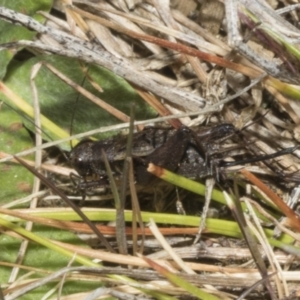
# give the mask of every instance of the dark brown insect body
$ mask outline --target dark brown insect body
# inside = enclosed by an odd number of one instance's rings
[[[222,124],[211,128],[199,129],[195,131],[183,126],[177,130],[171,129],[147,128],[141,132],[135,133],[133,137],[132,156],[133,158],[137,182],[143,184],[149,183],[153,177],[146,171],[147,167],[150,162],[185,176],[192,178],[201,178],[212,174],[213,170],[210,164],[210,160],[211,156],[218,152],[221,141],[225,138],[234,134],[235,130],[234,126],[230,124]],[[70,160],[72,165],[78,173],[84,179],[95,174],[99,178],[107,177],[101,150],[104,150],[114,172],[119,174],[125,158],[127,137],[121,136],[117,136],[113,138],[95,142],[88,140],[84,140],[77,145],[70,153]],[[89,181],[86,181],[87,186]]]
[[[241,132],[237,131],[233,125],[229,124],[222,124],[209,128],[201,128],[193,129],[183,126],[177,130],[173,129],[149,128],[134,134],[131,154],[133,160],[136,179],[137,183],[142,184],[149,184],[154,177],[147,170],[148,164],[153,163],[164,168],[189,178],[196,179],[212,176],[216,174],[218,180],[223,178],[222,168],[239,164],[244,164],[250,162],[265,161],[288,153],[292,153],[297,147],[290,148],[282,150],[270,155],[258,155],[235,162],[225,162],[224,158],[228,157],[230,150],[223,148],[224,140],[232,136],[239,137],[240,142],[244,143]],[[71,163],[81,178],[76,184],[79,189],[83,190],[107,184],[107,179],[106,170],[101,150],[104,150],[113,171],[116,175],[120,175],[123,167],[123,161],[126,156],[126,150],[127,136],[117,136],[112,138],[99,141],[83,140],[71,151],[70,156]],[[274,168],[268,163],[265,164],[279,176],[287,178],[294,182],[299,182],[300,178],[298,174],[293,174],[287,175],[279,169]]]

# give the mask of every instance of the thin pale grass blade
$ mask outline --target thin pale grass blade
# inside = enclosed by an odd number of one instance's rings
[[[40,117],[41,115],[39,101],[38,92],[37,88],[35,84],[35,79],[40,69],[41,65],[39,62],[32,67],[30,78],[31,91],[33,99],[34,117],[35,139],[35,147],[42,145],[42,129],[41,131],[42,126]],[[20,265],[23,263],[24,259],[28,246],[28,240],[22,240],[18,253],[18,256],[15,262],[16,264]],[[40,168],[42,161],[42,151],[38,150],[35,154],[35,168],[38,169]],[[10,275],[8,282],[11,283],[15,282],[20,270],[18,267],[14,267]],[[32,191],[33,194],[39,192],[41,185],[41,180],[34,176],[34,181]],[[30,203],[30,209],[36,209],[38,202],[38,198],[34,197]],[[33,227],[34,222],[26,222],[25,229],[31,232]]]
[[[130,165],[132,148],[133,140],[134,122],[135,116],[135,105],[131,103],[130,112],[130,116],[129,133],[127,138],[126,151],[123,168],[121,185],[120,196],[120,205],[118,214],[119,214],[117,221],[121,223],[117,223],[117,228],[121,228],[123,232],[120,232],[120,239],[123,235],[122,239],[122,251],[126,251],[124,252],[119,252],[122,254],[126,254],[128,253],[126,237],[125,230],[125,224],[124,215],[126,196],[128,188],[129,171]]]
[[[224,191],[224,196],[228,204],[228,206],[231,210],[240,227],[242,233],[255,262],[261,274],[262,278],[267,278],[268,272],[266,266],[262,258],[260,251],[259,251],[257,242],[251,232],[246,222],[241,205],[239,200],[232,200],[228,193]],[[265,286],[271,295],[272,299],[276,299],[275,294],[272,288],[270,281],[266,279]]]
[[[42,164],[41,164],[40,168],[43,170],[48,171],[52,173],[55,173],[60,175],[69,176],[74,171],[70,168],[64,167],[56,165]],[[0,159],[8,158],[11,156],[8,154],[0,151]],[[24,159],[22,160],[27,163],[29,166],[34,167],[34,162],[30,160]],[[18,162],[14,159],[13,159],[10,161],[16,163]]]
[[[87,295],[84,299],[85,300],[94,300],[102,298],[107,298],[107,296],[110,296],[115,298],[116,299],[133,299],[133,296],[129,292],[127,293],[119,291],[113,288],[99,288],[95,290]],[[139,300],[149,300],[149,298],[147,297],[143,297],[139,296]]]
[[[219,300],[221,299],[217,297],[202,290],[191,284],[182,278],[172,273],[162,266],[158,264],[152,260],[144,256],[143,255],[143,259],[154,269],[169,280],[169,281],[175,285],[180,287],[190,294],[195,296],[200,299],[209,300]]]
[[[116,232],[116,238],[120,254],[128,254],[127,245],[125,230],[124,209],[124,207],[122,203],[115,180],[114,180],[112,171],[105,152],[103,149],[101,149],[102,157],[105,164],[107,175],[109,179],[111,188],[115,203],[116,211],[116,225],[118,229]]]
[[[180,268],[185,272],[188,274],[195,274],[195,273],[191,268],[187,266],[184,262],[176,253],[165,239],[153,219],[150,220],[150,225],[149,227],[155,237],[160,243],[163,249],[167,252],[177,265]]]
[[[202,214],[201,217],[201,221],[200,223],[198,232],[196,237],[194,241],[194,244],[198,243],[198,242],[201,238],[202,231],[203,231],[206,225],[206,218],[210,203],[211,199],[211,195],[215,184],[215,182],[214,178],[207,178],[205,182],[206,184],[205,201]]]
[[[132,160],[130,160],[129,173],[129,183],[131,198],[133,214],[132,217],[132,226],[133,248],[133,253],[135,254],[139,252],[139,253],[143,253],[144,248],[145,234],[145,229],[141,213],[141,211],[135,186],[134,172]],[[138,237],[139,231],[138,233],[137,222],[139,225],[140,229],[141,241],[141,245],[139,251],[137,248],[137,243]]]
[[[286,204],[278,195],[271,190],[261,181],[253,174],[247,170],[243,169],[244,170],[240,170],[240,173],[251,182],[262,190],[274,203],[282,212],[289,220],[289,225],[299,232],[300,232],[300,219],[298,215],[289,207]]]
[[[135,104],[131,104],[130,120],[129,131],[126,148],[126,157],[124,161],[123,174],[122,178],[121,193],[121,200],[123,217],[124,219],[124,211],[125,207],[126,195],[128,187],[128,181],[129,183],[132,204],[133,214],[132,218],[133,246],[133,253],[137,253],[137,218],[140,226],[143,230],[143,225],[140,213],[140,209],[136,191],[134,183],[134,174],[132,156],[133,131],[134,129],[135,107]],[[143,244],[142,242],[141,251],[143,248]],[[125,229],[125,222],[123,225]]]
[[[37,235],[32,232],[25,229],[17,225],[7,221],[2,218],[0,218],[0,225],[24,237],[29,240],[33,241],[44,246],[57,252],[62,254],[63,255],[71,258],[74,256],[74,252],[63,248],[57,245],[51,241],[47,239]],[[76,255],[75,260],[75,261],[86,266],[99,266],[100,265],[93,262],[85,257],[80,255]]]
[[[248,226],[251,231],[256,238],[258,242],[262,246],[262,250],[269,264],[268,271],[277,273],[274,279],[275,283],[274,290],[276,290],[277,294],[280,299],[284,297],[284,294],[287,294],[287,283],[286,279],[283,275],[283,271],[281,266],[275,255],[274,251],[274,247],[272,247],[268,241],[266,236],[263,231],[262,225],[260,221],[256,216],[253,210],[253,207],[249,201],[245,198],[245,203],[248,208],[249,216],[245,217]],[[237,184],[235,187],[237,191]],[[240,200],[242,198],[238,197]],[[238,194],[238,192],[235,193]]]
[[[90,226],[90,227],[100,240],[103,244],[109,251],[114,252],[113,248],[111,246],[102,234],[97,228],[94,223],[91,222],[86,216],[73,202],[69,200],[67,196],[52,183],[45,177],[40,173],[26,163],[21,159],[16,156],[14,156],[15,159],[27,169],[36,176],[49,188],[55,193],[63,199],[80,217],[84,222]]]

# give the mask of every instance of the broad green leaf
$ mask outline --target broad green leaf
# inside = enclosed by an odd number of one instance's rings
[[[0,111],[0,151],[10,154],[14,154],[32,147],[33,143],[28,134],[27,130],[22,125],[20,115],[16,113],[6,106],[2,104]],[[0,206],[10,201],[26,196],[31,192],[33,179],[32,174],[23,167],[13,163],[9,162],[0,164]]]
[[[129,115],[131,103],[136,103],[136,119],[146,119],[153,115],[153,110],[149,108],[126,81],[103,68],[96,66],[89,66],[88,72],[95,82],[102,87],[103,93],[98,92],[92,87],[83,71],[79,61],[54,55],[45,55],[30,59],[25,62],[17,62],[15,61],[11,64],[4,82],[16,93],[30,103],[32,103],[32,95],[30,85],[30,76],[31,68],[38,62],[43,61],[47,61],[65,75],[97,96],[128,115]],[[35,81],[38,91],[38,96],[42,114],[66,130],[70,130],[72,115],[74,109],[75,111],[75,117],[73,125],[74,133],[76,133],[122,122],[81,95],[76,91],[58,78],[44,66],[40,70]],[[79,100],[78,105],[75,105],[77,97]],[[52,135],[53,140],[58,138],[54,135]]]
[[[49,11],[52,6],[52,0],[38,0],[34,1],[30,0],[0,0],[0,6],[2,6],[24,14],[28,15],[32,17],[38,21],[43,22],[44,18],[36,13],[39,11]],[[0,20],[0,33],[1,31],[0,40],[0,44],[6,43],[13,42],[23,39],[24,40],[31,40],[36,34],[35,32],[27,30],[26,28],[9,23],[5,21]],[[16,50],[6,50],[4,51],[0,51],[0,80],[4,77],[6,73],[6,68],[9,63],[14,55]]]

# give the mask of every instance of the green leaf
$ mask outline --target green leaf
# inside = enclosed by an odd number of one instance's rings
[[[10,154],[19,152],[32,147],[33,143],[29,136],[27,131],[22,125],[20,115],[16,113],[6,106],[2,104],[0,111],[0,142],[1,146],[0,151]],[[9,162],[0,164],[0,206],[11,201],[28,195],[31,191],[33,179],[33,175],[23,167],[13,163]]]
[[[45,19],[40,15],[37,14],[38,11],[44,11],[49,12],[52,6],[52,0],[39,0],[35,1],[29,0],[0,0],[0,6],[2,6],[24,14],[28,15],[41,22]],[[1,31],[0,40],[0,44],[18,41],[19,40],[31,40],[36,34],[35,32],[27,30],[26,28],[9,23],[5,21],[0,20],[0,33]],[[4,51],[0,51],[0,80],[4,77],[6,73],[6,68],[9,63],[14,55],[16,50],[6,50]]]
[[[88,72],[95,82],[102,87],[103,93],[97,92],[89,82],[81,67],[79,61],[54,55],[45,55],[30,59],[22,63],[14,61],[11,65],[5,80],[5,84],[16,93],[30,103],[32,103],[32,95],[30,87],[30,72],[32,67],[38,62],[43,61],[47,61],[65,75],[97,96],[123,112],[129,115],[131,102],[137,103],[136,113],[137,119],[145,119],[154,115],[153,111],[138,95],[126,81],[103,68],[96,66],[90,66]],[[67,131],[70,129],[73,110],[75,110],[75,119],[73,125],[73,132],[78,133],[104,126],[120,123],[120,121],[104,110],[81,95],[43,66],[40,70],[35,81],[37,87],[40,106],[42,114]],[[48,131],[53,140],[58,137]],[[75,102],[79,96],[79,101],[75,108]],[[32,126],[25,121],[26,125],[32,128]],[[3,100],[6,97],[2,96]]]

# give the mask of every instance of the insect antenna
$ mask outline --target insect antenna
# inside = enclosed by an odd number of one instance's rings
[[[291,147],[284,149],[281,150],[271,154],[261,155],[259,155],[255,157],[243,160],[230,162],[223,162],[222,161],[221,166],[226,166],[226,167],[239,165],[240,164],[244,164],[252,162],[255,162],[264,161],[268,159],[272,159],[286,154],[290,154],[292,153],[300,147],[298,146],[293,146],[295,147]]]
[[[262,155],[258,154],[259,152],[259,147],[255,144],[257,140],[249,142],[245,134],[246,129],[257,123],[261,120],[268,114],[270,110],[268,110],[259,117],[248,124],[244,126],[240,129],[236,128],[235,133],[243,143],[245,148],[251,153],[256,155],[251,157],[237,161],[229,162],[222,161],[219,165],[221,167],[227,167],[249,163],[256,162],[260,162],[260,161],[276,174],[281,177],[292,175],[288,179],[295,182],[299,182],[299,178],[294,176],[291,174],[287,175],[283,173],[284,172],[267,160],[282,156],[286,154],[291,154],[300,147],[297,146],[291,147],[280,150],[270,154],[266,154]]]
[[[73,134],[73,125],[75,117],[76,109],[77,109],[80,98],[80,95],[82,95],[78,92],[77,96],[74,103],[72,107],[71,121],[70,126],[70,131],[69,133],[71,137]],[[82,86],[84,85],[85,81],[86,81],[87,75],[85,75],[82,80],[81,85]],[[70,140],[70,149],[73,149],[72,140]]]
[[[40,127],[36,125],[32,119],[27,115],[23,112],[15,108],[11,105],[5,102],[2,103],[11,109],[18,114],[27,121],[32,124],[35,128],[40,130],[49,140],[53,141],[53,140],[49,134]],[[29,131],[31,130],[25,126],[27,125],[24,125],[25,128]]]
[[[53,138],[41,127],[35,124],[31,117],[30,117],[25,113],[15,108],[11,105],[5,102],[1,102],[5,105],[22,117],[24,119],[27,121],[37,129],[41,131],[44,135],[46,137],[51,141],[53,141]],[[69,159],[65,152],[59,147],[56,147],[56,148],[66,161],[69,161]],[[30,136],[33,137],[34,135],[34,134],[30,128],[23,123],[23,125],[27,131],[28,131]]]

